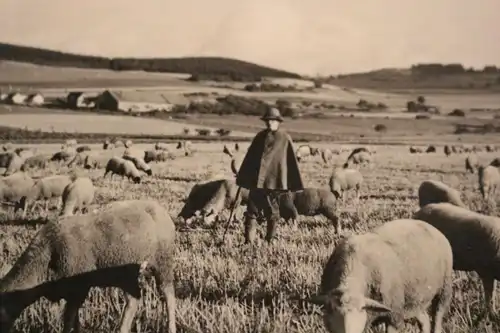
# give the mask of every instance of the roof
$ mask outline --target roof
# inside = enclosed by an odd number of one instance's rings
[[[152,103],[159,104],[188,104],[189,100],[181,94],[177,93],[156,91],[138,91],[129,90],[125,91],[106,91],[119,101],[128,102]]]

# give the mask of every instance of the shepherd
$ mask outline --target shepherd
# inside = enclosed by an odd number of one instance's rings
[[[236,178],[237,186],[250,190],[245,215],[245,228],[244,235],[246,244],[253,243],[256,236],[257,219],[260,212],[267,221],[267,229],[266,240],[269,244],[275,239],[277,226],[280,219],[279,206],[279,197],[281,193],[289,191],[294,192],[303,190],[303,183],[294,151],[292,139],[280,126],[283,120],[279,110],[275,108],[269,108],[261,119],[265,122],[267,128],[259,132],[254,138],[243,160]]]

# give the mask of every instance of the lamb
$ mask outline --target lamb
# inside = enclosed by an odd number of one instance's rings
[[[335,168],[332,173],[329,180],[329,184],[330,190],[335,196],[338,200],[341,196],[344,201],[346,196],[347,191],[354,189],[356,190],[356,197],[359,201],[360,189],[364,179],[362,175],[358,169]]]
[[[33,156],[26,159],[22,165],[20,170],[23,171],[27,171],[33,168],[45,169],[47,166],[49,161],[49,157],[45,155],[39,154],[34,156]]]
[[[403,331],[405,322],[414,319],[418,322],[422,333],[441,332],[443,319],[449,309],[452,297],[452,274],[453,258],[451,246],[445,236],[432,226],[422,221],[407,219],[401,219],[388,222],[370,232],[341,239],[325,266],[322,274],[320,293],[307,300],[323,307],[324,324],[329,332],[339,332],[360,333],[373,324],[385,322],[387,332]]]
[[[500,188],[500,173],[499,169],[493,166],[489,165],[485,167],[481,165],[478,169],[478,175],[479,189],[482,196],[485,201],[493,195],[495,195],[498,188]]]
[[[443,151],[444,149],[444,153],[447,157],[451,155],[452,151],[450,147],[451,146],[445,145]]]
[[[66,186],[72,182],[74,176],[62,175],[52,175],[54,176],[49,176],[38,179],[29,191],[27,195],[22,199],[23,203],[26,207],[30,204],[35,202],[41,200],[45,201],[45,211],[47,212],[49,207],[48,207],[50,199],[57,199],[59,207],[59,202],[64,190]],[[33,205],[31,211],[35,210],[34,209],[35,205]]]
[[[474,155],[470,155],[466,157],[465,162],[465,166],[466,172],[469,172],[473,174],[475,169],[479,167],[479,163],[477,157]]]
[[[490,311],[496,312],[496,307],[493,295],[495,288],[495,279],[500,280],[500,218],[481,214],[462,207],[457,207],[449,203],[437,203],[427,205],[414,214],[413,218],[427,222],[442,232],[447,238],[452,246],[454,262],[452,267],[456,270],[467,271],[476,271],[482,281],[485,299],[486,309]]]
[[[285,219],[286,222],[292,221],[295,226],[298,215],[309,216],[315,216],[321,214],[330,220],[334,224],[335,232],[340,235],[341,227],[336,212],[337,203],[336,201],[336,197],[329,189],[315,188],[305,188],[304,190],[295,192],[285,192],[280,194],[279,197],[280,216]]]
[[[73,215],[76,210],[80,210],[83,214],[88,212],[88,207],[94,199],[95,190],[94,186],[92,182],[89,178],[85,177],[79,177],[65,187],[62,196],[62,209],[60,215],[65,216]]]
[[[151,176],[152,174],[152,170],[150,166],[146,163],[142,157],[140,158],[138,158],[134,156],[125,156],[124,154],[123,159],[128,160],[134,163],[135,167],[139,170],[144,172],[148,175]]]
[[[87,145],[82,145],[84,146],[80,146],[76,148],[76,152],[79,153],[90,151],[91,151],[91,148]]]
[[[0,178],[0,200],[3,202],[10,202],[15,203],[14,210],[22,209],[24,211],[23,215],[25,215],[26,210],[26,206],[25,201],[23,198],[28,195],[35,183],[33,179],[27,174],[23,172],[18,172],[8,176]]]
[[[119,157],[113,157],[107,162],[104,178],[106,177],[108,173],[111,173],[111,179],[115,173],[116,174],[122,176],[123,178],[126,177],[133,180],[137,184],[141,182],[141,177],[139,171],[135,166],[133,162],[124,159]]]
[[[371,162],[371,156],[368,152],[362,151],[355,154],[351,154],[346,161],[343,167],[347,168],[352,164],[357,165],[361,165],[366,164]]]
[[[439,181],[430,179],[422,182],[418,189],[419,204],[420,208],[432,203],[438,203],[447,202],[454,205],[461,207],[468,208],[463,202],[459,191]]]
[[[166,303],[169,333],[176,333],[175,313],[176,303],[174,286],[175,226],[167,211],[157,201],[141,200],[133,200],[122,203],[118,202],[99,212],[85,215],[61,217],[56,221],[50,221],[41,228],[10,270],[0,281],[0,307],[2,332],[8,333],[23,310],[41,297],[46,297],[49,301],[57,302],[64,298],[66,302],[63,317],[63,332],[80,331],[78,312],[92,287],[117,287],[124,291],[127,301],[124,312],[121,318],[119,333],[130,332],[141,295],[140,277],[152,275],[155,279],[158,292],[164,297]]]
[[[234,179],[219,179],[201,183],[195,184],[190,191],[178,216],[184,219],[186,223],[190,223],[192,219],[201,215],[204,221],[207,225],[211,224],[218,216],[224,208],[230,209],[235,201],[238,188]],[[241,188],[239,197],[236,206],[243,205],[247,203],[249,191],[247,189]]]
[[[296,157],[299,162],[308,156],[316,156],[319,152],[318,148],[314,148],[308,145],[302,145],[298,147],[296,151]]]

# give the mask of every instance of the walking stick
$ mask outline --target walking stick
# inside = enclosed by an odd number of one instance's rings
[[[238,187],[233,204],[232,205],[229,217],[226,223],[225,231],[224,231],[221,243],[219,244],[221,245],[225,243],[225,237],[227,233],[229,226],[230,223],[233,217],[235,208],[238,201],[241,189],[241,187]]]

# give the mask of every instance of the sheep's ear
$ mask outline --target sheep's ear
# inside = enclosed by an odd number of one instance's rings
[[[315,295],[311,297],[306,299],[305,300],[305,301],[316,305],[322,306],[326,304],[328,297],[327,295]]]
[[[391,312],[391,309],[385,305],[373,299],[369,298],[365,298],[365,305],[362,307],[368,311],[372,312],[376,312],[380,313],[385,312]]]

